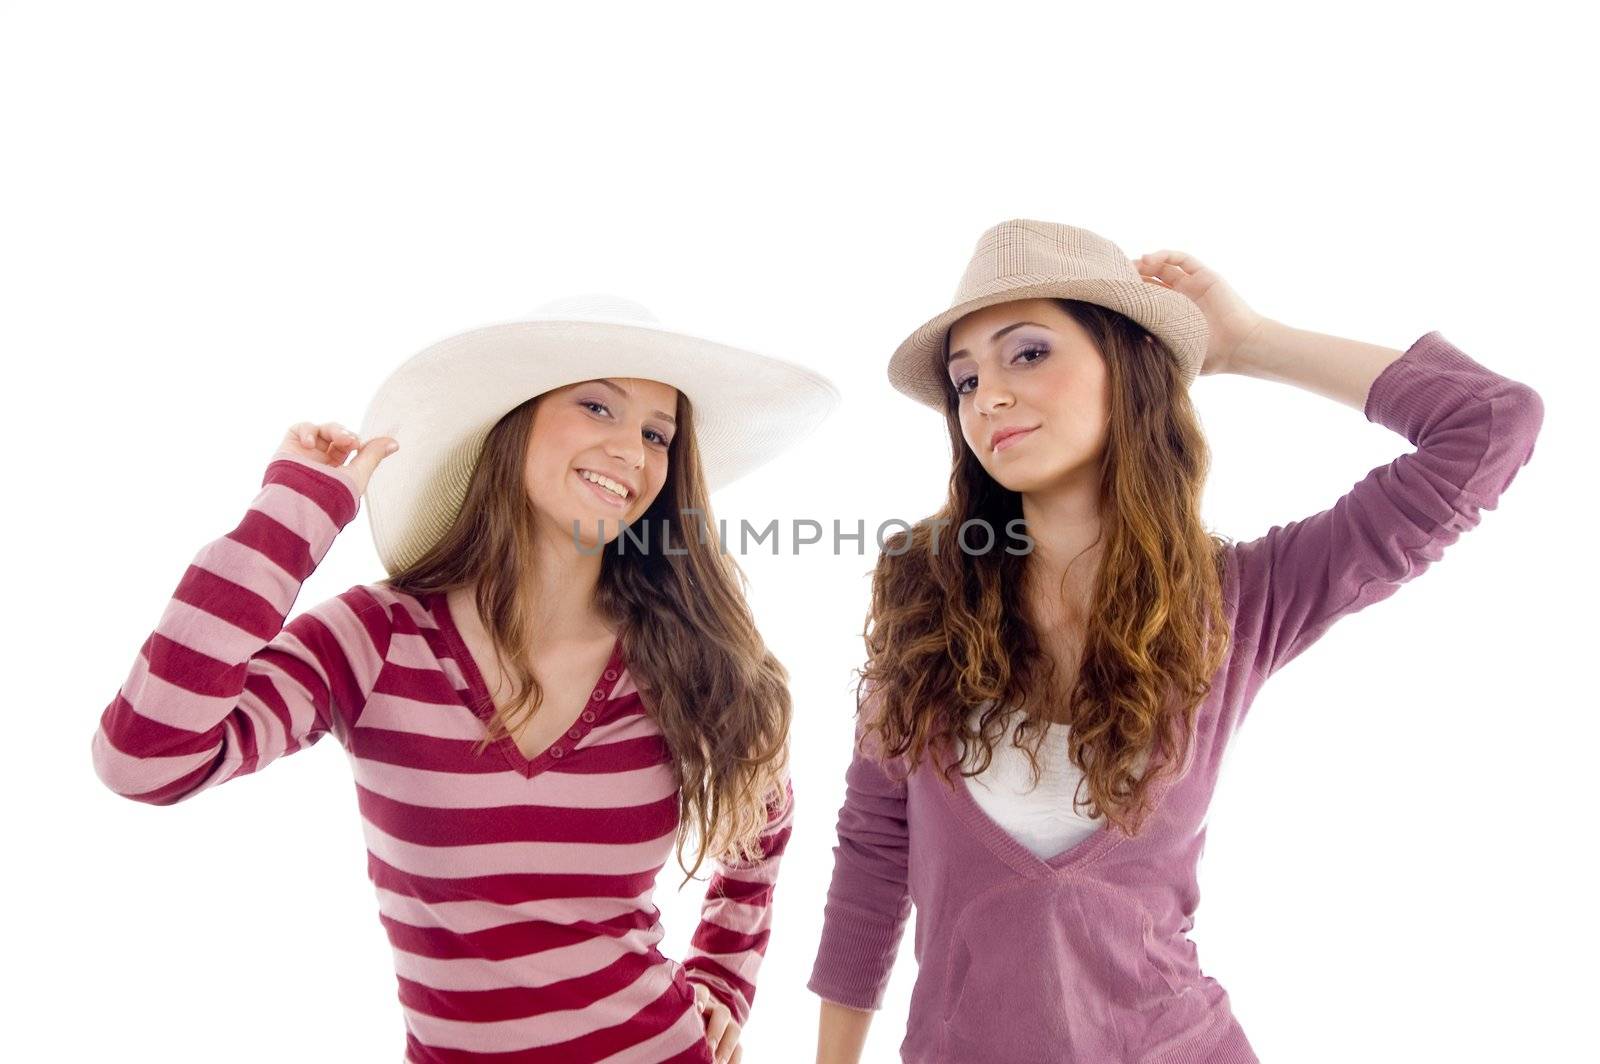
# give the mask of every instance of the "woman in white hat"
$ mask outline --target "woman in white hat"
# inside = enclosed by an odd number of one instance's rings
[[[94,736],[94,767],[108,787],[134,800],[167,805],[258,769],[333,732],[350,756],[381,919],[393,948],[409,1061],[735,1061],[769,930],[774,881],[793,818],[785,751],[790,709],[786,672],[764,645],[744,600],[737,567],[712,536],[708,494],[805,436],[837,402],[832,385],[805,368],[663,329],[637,303],[593,297],[547,305],[538,315],[447,338],[406,361],[377,391],[359,437],[336,424],[296,424],[284,438],[242,523],[198,553]],[[301,587],[364,498],[387,579],[355,587],[283,623]],[[702,918],[683,965],[664,958],[652,884],[674,847],[688,875],[714,857]],[[699,844],[692,868],[683,859],[690,838]]]
[[[809,987],[822,997],[818,1061],[855,1062],[882,997],[909,910],[915,906],[918,970],[901,1055],[906,1062],[1255,1062],[1222,986],[1202,972],[1191,940],[1206,812],[1226,745],[1264,681],[1342,618],[1391,595],[1480,519],[1532,454],[1543,411],[1536,391],[1485,368],[1432,331],[1403,351],[1291,328],[1257,314],[1195,257],[1167,250],[1130,261],[1113,243],[1077,227],[1014,219],[984,233],[951,307],[914,332],[890,360],[892,384],[942,414],[954,457],[949,498],[937,515],[887,544],[875,573],[856,733],[821,939]],[[1346,404],[1407,438],[1417,449],[1372,472],[1330,508],[1240,544],[1207,532],[1199,514],[1208,454],[1187,388],[1198,374],[1239,373],[1298,385]]]

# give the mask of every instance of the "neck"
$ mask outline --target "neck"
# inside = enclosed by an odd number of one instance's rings
[[[1103,522],[1095,486],[1087,484],[1078,487],[1024,494],[1020,502],[1028,533],[1035,545],[1027,560],[1028,600],[1035,604],[1035,614],[1041,624],[1082,624],[1092,584],[1105,546],[1102,538]]]
[[[529,621],[532,637],[536,643],[560,640],[599,638],[611,632],[611,624],[595,608],[603,558],[602,552],[585,553],[576,547],[570,530],[563,536],[537,534],[527,574],[531,591]]]

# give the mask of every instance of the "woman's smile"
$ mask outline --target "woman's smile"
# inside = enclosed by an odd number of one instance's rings
[[[1013,446],[1029,436],[1038,426],[1027,428],[1019,428],[1009,427],[997,431],[991,449],[993,453],[998,453]]]
[[[627,497],[620,496],[611,490],[585,476],[586,470],[576,470],[574,474],[587,492],[610,508],[618,510],[626,510],[631,500],[633,493],[629,492]]]

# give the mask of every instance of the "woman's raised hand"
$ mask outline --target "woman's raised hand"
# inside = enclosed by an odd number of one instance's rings
[[[382,460],[398,449],[398,442],[389,437],[375,437],[362,443],[354,434],[335,422],[324,423],[298,422],[288,430],[277,452],[277,457],[287,457],[326,467],[328,471],[344,478],[350,483],[358,497],[363,494],[373,472]],[[356,457],[346,465],[346,460],[353,452]]]
[[[1162,249],[1131,261],[1146,282],[1176,291],[1191,300],[1203,312],[1209,327],[1208,346],[1199,375],[1232,372],[1235,355],[1266,319],[1250,307],[1219,274],[1192,255],[1181,251]]]

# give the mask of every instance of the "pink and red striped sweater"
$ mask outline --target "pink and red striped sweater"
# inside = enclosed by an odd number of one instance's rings
[[[770,809],[759,861],[716,864],[687,960],[679,966],[656,949],[663,932],[652,898],[655,880],[671,854],[679,820],[677,787],[664,737],[641,701],[618,642],[574,728],[530,762],[508,736],[475,756],[493,704],[441,594],[418,597],[381,585],[358,585],[284,623],[302,585],[359,508],[357,485],[344,471],[282,456],[273,459],[241,524],[196,555],[93,737],[93,761],[100,780],[120,795],[159,806],[184,800],[334,735],[346,750],[353,773],[379,911],[393,950],[410,1063],[712,1061],[689,981],[700,981],[744,1023],[769,933],[775,879],[793,820],[792,784]]]

